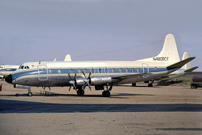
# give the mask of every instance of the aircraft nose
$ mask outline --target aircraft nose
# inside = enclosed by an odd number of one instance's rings
[[[12,82],[12,75],[10,75],[12,74],[8,75],[5,79],[6,82],[11,84]]]

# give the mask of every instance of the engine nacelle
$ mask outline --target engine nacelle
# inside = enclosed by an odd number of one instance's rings
[[[24,85],[20,85],[16,84],[15,83],[14,88],[25,89],[31,89],[31,86]]]
[[[84,79],[86,78],[78,78],[80,79],[76,79],[76,86],[83,86],[85,84]]]
[[[111,77],[91,77],[90,84],[91,85],[104,85],[108,83],[111,83],[112,81]]]

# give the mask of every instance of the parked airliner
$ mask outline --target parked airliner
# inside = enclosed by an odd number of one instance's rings
[[[91,90],[91,86],[95,86],[95,90],[104,90],[102,95],[106,97],[110,97],[110,91],[112,90],[112,86],[120,84],[132,83],[151,80],[164,76],[179,69],[184,65],[196,57],[190,57],[181,61],[180,61],[177,47],[175,41],[173,34],[168,34],[165,38],[164,44],[160,54],[154,57],[149,58],[136,61],[56,61],[40,63],[34,64],[34,65],[26,63],[22,64],[19,69],[14,72],[6,78],[6,82],[16,85],[44,87],[57,87],[70,86],[69,91],[72,87],[77,91],[77,95],[81,96],[84,95],[84,91],[87,85]],[[27,95],[33,95],[30,90]],[[106,87],[106,90],[103,88]]]
[[[0,77],[3,78],[4,78],[10,74],[14,71],[18,69],[19,67],[19,65],[0,65]]]

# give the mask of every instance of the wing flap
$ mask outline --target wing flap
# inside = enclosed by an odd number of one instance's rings
[[[136,77],[146,75],[151,73],[139,73],[141,74],[136,74],[128,75],[124,75],[112,77],[112,79],[127,79]]]

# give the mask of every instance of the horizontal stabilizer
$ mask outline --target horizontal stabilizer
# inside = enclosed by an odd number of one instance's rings
[[[187,63],[196,58],[194,57],[190,57],[188,58],[183,60],[169,66],[167,68],[171,69],[180,68],[183,66]]]
[[[185,72],[191,72],[198,68],[198,66],[185,70]]]

